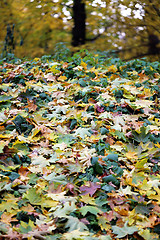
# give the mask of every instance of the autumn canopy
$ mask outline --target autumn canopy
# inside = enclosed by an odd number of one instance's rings
[[[0,43],[0,51],[4,50],[5,46],[4,41],[8,41],[9,46],[18,57],[36,57],[48,54],[53,54],[56,43],[65,41],[74,53],[78,48],[86,48],[92,50],[112,51],[124,59],[129,59],[137,57],[151,56],[151,60],[157,60],[160,50],[159,42],[160,36],[159,25],[160,27],[160,4],[158,0],[143,0],[145,1],[134,0],[130,1],[126,0],[96,0],[92,1],[88,0],[76,0],[72,1],[68,0],[43,0],[39,1],[33,0],[2,0],[0,3],[0,24],[1,28]],[[7,38],[7,29],[9,26],[10,32]]]

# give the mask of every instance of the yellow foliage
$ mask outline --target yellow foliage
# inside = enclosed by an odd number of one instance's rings
[[[148,50],[148,36],[154,34],[160,37],[159,30],[160,21],[159,12],[160,4],[158,0],[151,1],[147,0],[141,1],[136,1],[137,5],[132,1],[125,0],[123,1],[120,0],[116,1],[107,0],[103,1],[103,4],[89,0],[90,1],[85,1],[87,18],[86,21],[86,38],[92,39],[96,40],[87,43],[77,49],[84,48],[92,50],[112,50],[120,47],[126,50],[119,53],[121,57],[127,59],[138,56],[145,56]],[[15,24],[14,33],[15,48],[14,53],[19,57],[29,56],[36,57],[35,61],[39,61],[37,57],[48,54],[53,54],[55,43],[66,41],[70,46],[71,40],[71,32],[73,27],[72,10],[72,4],[67,9],[67,13],[63,6],[64,5],[63,0],[53,1],[46,1],[44,0],[39,3],[38,1],[21,0],[9,0],[7,1],[2,1],[0,8],[0,13],[1,17],[0,22],[1,26],[0,49],[2,51],[6,34],[6,28],[8,24]],[[120,5],[129,10],[130,14],[124,16],[124,11],[121,10]],[[116,68],[112,66],[109,71],[117,72]],[[86,70],[86,65],[82,63],[81,66]],[[66,14],[70,15],[67,22]],[[156,59],[156,54],[152,59]],[[76,51],[76,48],[71,50]]]

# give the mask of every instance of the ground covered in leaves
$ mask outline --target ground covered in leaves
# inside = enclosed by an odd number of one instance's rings
[[[89,54],[82,58],[80,53],[75,55],[67,61],[58,61],[46,56],[30,61],[0,62],[0,196],[0,239],[41,239],[52,240],[56,239],[101,240],[123,239],[136,240],[160,240],[160,176],[159,172],[160,160],[160,62],[149,63],[144,60],[135,60],[125,63],[117,59],[104,59],[99,56],[90,56]]]

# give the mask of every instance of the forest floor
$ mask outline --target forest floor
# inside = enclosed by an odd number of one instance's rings
[[[160,161],[160,62],[151,63],[144,60],[134,60],[127,62],[123,62],[118,59],[102,59],[97,56],[86,56],[82,58],[78,54],[67,61],[57,61],[52,59],[38,58],[30,61],[0,62],[0,196],[0,239],[41,239],[52,240],[56,239],[105,240],[117,239],[134,240],[160,240],[160,175],[159,171]]]

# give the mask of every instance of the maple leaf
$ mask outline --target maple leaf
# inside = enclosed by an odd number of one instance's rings
[[[96,183],[92,182],[89,182],[89,185],[91,186],[82,186],[79,188],[82,193],[81,194],[81,195],[85,195],[90,194],[91,198],[93,196],[96,191],[100,188],[100,185]]]
[[[30,112],[34,111],[33,112],[37,109],[37,105],[35,105],[33,100],[28,100],[27,103],[29,104],[24,107],[29,109],[29,113]]]
[[[100,226],[102,230],[106,230],[106,231],[110,229],[111,227],[108,220],[105,216],[99,216],[97,217],[98,219],[98,223]]]
[[[50,165],[48,160],[42,156],[40,154],[39,156],[37,155],[31,158],[32,160],[32,164],[34,165],[38,165],[42,168],[48,166],[46,165]]]
[[[31,204],[36,205],[40,205],[42,200],[42,199],[39,193],[38,194],[35,188],[31,188],[27,191],[28,192],[23,194],[23,198],[24,198],[28,199]]]
[[[110,66],[109,66],[107,71],[109,72],[113,72],[114,73],[118,71],[117,66],[116,65],[112,65]]]
[[[91,161],[90,161],[92,156],[93,158],[96,154],[96,150],[94,148],[90,149],[86,147],[83,149],[83,151],[78,158],[78,159],[80,162],[81,163],[85,166],[87,165],[88,167],[91,166]]]
[[[136,195],[139,193],[133,192],[131,190],[131,186],[127,186],[126,188],[122,188],[122,186],[120,186],[119,190],[117,190],[118,193],[123,196],[124,195],[134,195],[132,194]]]
[[[76,129],[74,134],[75,136],[79,136],[83,139],[84,139],[88,136],[91,136],[91,133],[89,132],[90,128],[84,128],[78,127],[80,128]]]
[[[56,175],[56,173],[52,172],[54,173],[49,174],[48,176],[44,176],[44,179],[48,180],[46,181],[54,182],[60,184],[65,184],[63,185],[67,184],[66,177],[63,175]]]
[[[12,217],[16,214],[15,213],[7,212],[3,212],[3,214],[1,216],[1,220],[2,222],[7,224],[11,222],[16,221],[16,219]]]
[[[61,205],[56,207],[56,210],[54,212],[54,216],[57,217],[61,218],[64,217],[68,217],[68,215],[72,212],[76,210],[76,206],[74,202],[66,202],[64,206]]]
[[[60,113],[63,112],[61,113],[66,114],[68,110],[69,106],[70,105],[65,105],[61,106],[57,105],[59,106],[55,106],[53,107],[56,113]]]
[[[100,209],[96,208],[98,207],[92,206],[85,206],[81,207],[79,211],[80,211],[83,216],[85,216],[88,212],[93,214],[93,215],[97,216],[98,213],[101,213]]]
[[[0,232],[6,234],[8,232],[9,228],[8,224],[1,222],[0,223]]]
[[[0,153],[3,153],[3,150],[6,144],[6,142],[2,141],[0,141]]]
[[[159,238],[158,234],[152,233],[151,233],[149,229],[144,229],[138,232],[138,234],[142,237],[144,238],[142,239],[149,240],[156,240],[157,239],[158,240]]]
[[[83,240],[87,239],[86,240],[88,239],[84,237],[92,236],[94,234],[92,234],[87,231],[83,231],[83,232],[78,229],[77,229],[73,231],[68,233],[63,234],[64,239],[67,240],[74,240],[76,235],[77,240],[78,239]]]
[[[124,227],[122,227],[112,226],[113,233],[118,235],[115,237],[118,238],[122,238],[128,235],[134,234],[133,233],[138,231],[138,228],[134,226],[131,227],[126,225],[128,225],[128,222],[125,222]]]
[[[155,189],[154,193],[153,191],[149,193],[151,194],[147,194],[149,195],[148,198],[151,199],[157,200],[157,203],[160,204],[160,192],[159,188],[154,187],[154,191]],[[155,192],[156,190],[157,194]]]
[[[7,212],[11,212],[12,209],[18,209],[18,205],[14,198],[13,199],[11,195],[11,199],[10,197],[7,201],[2,201],[2,203],[0,205],[0,211],[5,211],[6,209]]]
[[[98,237],[100,238],[98,239],[103,240],[112,240],[111,236],[109,235],[102,235]]]
[[[0,122],[5,122],[3,121],[7,120],[7,116],[6,116],[5,112],[0,112]]]
[[[82,232],[86,230],[87,231],[88,229],[86,225],[77,218],[76,217],[68,216],[67,219],[68,219],[65,225],[65,228],[67,228],[69,233],[70,232],[71,232],[75,230],[80,230],[78,231]]]
[[[89,196],[89,194],[85,194],[87,195],[81,195],[81,199],[80,200],[85,203],[88,204],[92,205],[96,205],[95,200],[93,197]]]
[[[74,197],[66,196],[64,195],[68,192],[65,191],[61,192],[61,185],[59,188],[58,187],[56,192],[58,193],[48,193],[47,196],[52,199],[56,201],[62,202],[62,203],[70,201],[75,202],[76,200],[76,198]]]
[[[137,154],[136,152],[129,151],[126,153],[126,157],[130,160],[134,162],[135,161],[138,159]]]
[[[105,119],[112,119],[112,114],[109,112],[104,112],[100,114],[98,118]]]
[[[151,107],[149,106],[153,105],[153,101],[147,100],[136,100],[134,103],[135,105],[139,107],[140,106],[141,107],[145,107],[143,108],[147,107]]]
[[[63,82],[64,81],[68,78],[65,76],[60,76],[58,79],[58,80]]]
[[[160,185],[160,176],[158,177],[157,175],[157,179],[150,180],[146,183],[148,183],[148,185],[152,185],[152,187],[158,188]]]
[[[19,232],[24,234],[29,232],[33,230],[35,227],[34,222],[29,219],[29,222],[27,223],[22,221],[20,222],[20,226],[18,230]]]

